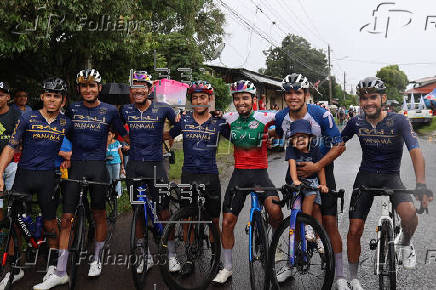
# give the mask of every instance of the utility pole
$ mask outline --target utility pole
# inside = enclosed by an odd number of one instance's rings
[[[344,70],[344,102],[346,98],[346,73]]]
[[[330,49],[330,45],[328,45],[328,66],[329,82],[329,103],[332,104],[332,98],[333,100],[332,93],[332,83],[331,70],[331,66]]]

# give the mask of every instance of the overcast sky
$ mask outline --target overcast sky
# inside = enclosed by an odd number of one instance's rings
[[[362,78],[375,75],[380,68],[388,64],[400,64],[400,69],[404,71],[410,80],[436,75],[436,0],[408,0],[386,1],[364,0],[357,1],[335,0],[324,1],[316,0],[222,0],[250,25],[254,26],[272,42],[279,46],[287,33],[295,34],[305,37],[314,47],[326,50],[329,43],[332,50],[332,74],[336,76],[338,81],[342,84],[344,71],[346,71],[347,92]],[[225,36],[224,41],[226,45],[219,59],[215,60],[212,64],[230,67],[242,67],[256,71],[265,65],[265,56],[262,51],[268,49],[271,44],[247,27],[226,8],[221,5],[221,0],[213,0],[226,15]],[[372,13],[379,6],[379,10],[376,12],[377,22],[374,28],[375,18]],[[389,25],[386,24],[389,17]]]

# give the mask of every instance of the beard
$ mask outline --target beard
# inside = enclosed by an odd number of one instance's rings
[[[382,110],[381,107],[377,107],[375,113],[371,114],[370,115],[365,112],[366,117],[370,119],[375,119],[379,118],[380,115]]]
[[[97,101],[98,97],[99,96],[95,96],[94,98],[90,100],[85,100],[85,99],[83,100],[89,104],[93,104]]]
[[[300,111],[301,111],[304,106],[304,102],[302,105],[294,109],[295,108],[289,107],[289,108],[291,112],[295,112],[296,113]]]

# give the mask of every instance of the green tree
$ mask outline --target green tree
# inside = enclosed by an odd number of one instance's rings
[[[231,96],[229,87],[222,78],[215,77],[208,73],[204,73],[199,76],[198,79],[204,80],[208,81],[212,85],[214,89],[215,99],[215,106],[216,110],[218,110],[225,111],[231,103],[232,101],[232,96]]]
[[[409,82],[407,76],[404,72],[400,70],[398,65],[391,65],[382,68],[377,72],[376,76],[383,80],[385,83],[387,88],[386,92],[389,99],[395,99],[398,101],[402,102],[403,97],[403,93],[406,87]]]
[[[38,0],[26,0],[24,1],[0,1],[0,15],[2,25],[0,29],[0,63],[5,69],[0,72],[0,80],[9,81],[13,87],[24,87],[34,96],[39,95],[39,83],[47,77],[55,75],[62,77],[70,83],[70,95],[75,93],[73,84],[75,76],[80,69],[91,66],[96,68],[101,72],[104,82],[127,82],[129,68],[145,69],[154,74],[154,50],[157,56],[157,67],[170,67],[172,76],[177,76],[176,67],[192,67],[197,70],[203,61],[209,59],[216,45],[222,41],[224,16],[214,5],[213,0],[144,0],[140,1],[132,0],[119,1],[115,0],[97,0],[91,1],[69,0],[44,1]]]
[[[325,79],[328,74],[327,60],[324,52],[319,49],[312,48],[310,43],[305,38],[294,35],[288,35],[283,39],[281,47],[271,48],[264,52],[267,57],[266,62],[267,68],[262,72],[271,76],[282,78],[288,74],[295,72],[303,74],[312,82]]]

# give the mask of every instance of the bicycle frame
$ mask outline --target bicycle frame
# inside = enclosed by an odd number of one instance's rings
[[[143,187],[144,186],[141,186],[137,188],[138,192],[138,200],[142,202],[143,202],[144,212],[145,224],[147,227],[149,217],[150,215],[151,221],[151,222],[156,232],[159,236],[161,236],[163,232],[163,226],[160,222],[155,222],[156,218],[156,207],[154,203],[150,200],[148,199],[147,194],[147,186]]]
[[[262,212],[263,207],[261,203],[259,201],[257,194],[254,192],[250,192],[251,200],[250,218],[249,223],[249,261],[251,262],[253,257],[252,252],[252,244],[251,246],[252,240],[253,230],[251,226],[253,220],[253,216],[256,211],[260,213]]]
[[[392,207],[392,203],[390,202],[390,198],[387,196],[381,196],[382,200],[382,204],[381,215],[378,222],[377,229],[377,247],[375,261],[374,274],[376,275],[380,275],[380,265],[379,260],[380,248],[381,228],[382,224],[384,221],[388,221],[393,229],[394,229],[394,218]]]
[[[291,266],[295,266],[295,232],[297,215],[301,212],[301,208],[302,198],[299,194],[297,197],[295,191],[294,194],[294,200],[292,203],[292,207],[290,216],[289,235],[289,261]],[[303,253],[306,253],[306,249],[307,247],[305,237],[305,228],[303,224],[300,227],[300,239],[302,239],[302,249]],[[306,257],[303,258],[306,259]]]

